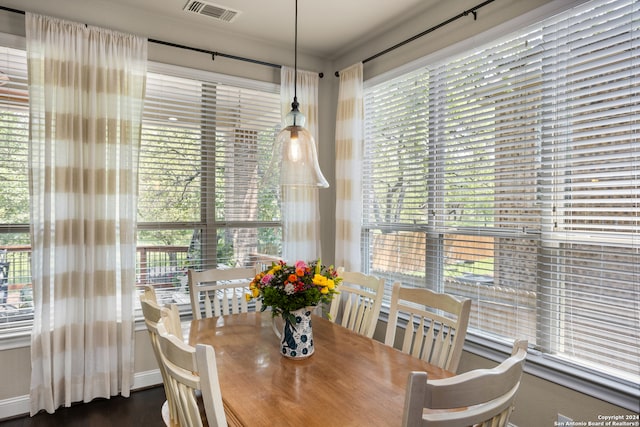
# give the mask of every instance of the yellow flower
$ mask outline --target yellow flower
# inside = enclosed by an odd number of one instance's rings
[[[327,287],[323,287],[320,289],[320,293],[323,294],[327,294],[329,293],[329,289]]]
[[[335,288],[335,284],[334,280],[330,279],[327,279],[326,281],[327,285],[326,285],[328,289],[334,290],[333,289]]]
[[[326,277],[321,275],[322,274],[315,274],[312,281],[314,285],[319,286],[325,287],[327,286],[326,281],[327,281]]]
[[[245,299],[247,302],[251,301],[252,297],[252,295],[247,293],[246,295],[245,293]]]
[[[256,298],[259,296],[260,292],[259,287],[254,282],[250,282],[249,289],[250,293],[249,294],[245,294],[247,301],[251,300],[252,298]]]

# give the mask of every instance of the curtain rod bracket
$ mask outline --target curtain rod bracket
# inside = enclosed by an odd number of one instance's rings
[[[464,16],[466,16],[470,13],[473,14],[474,20],[475,22],[477,19],[477,10],[473,9],[471,10],[465,11],[463,12]]]

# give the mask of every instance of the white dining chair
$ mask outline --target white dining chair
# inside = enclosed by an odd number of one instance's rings
[[[143,293],[140,296],[141,307],[146,326],[149,333],[151,344],[163,381],[163,385],[165,389],[166,400],[161,407],[161,414],[166,426],[177,426],[178,424],[175,403],[171,400],[171,396],[167,388],[167,374],[162,362],[158,340],[158,325],[162,319],[162,307],[158,305],[155,290],[150,286],[146,286]],[[174,304],[167,307],[165,313],[165,329],[178,336],[181,340],[183,339],[178,310],[177,306]]]
[[[385,337],[385,344],[393,346],[399,345],[402,351],[451,372],[456,372],[461,356],[469,320],[471,305],[471,299],[460,300],[448,294],[437,293],[425,288],[402,287],[397,281],[393,286],[387,327]],[[399,343],[395,343],[399,320],[406,321],[404,332],[400,337]]]
[[[338,274],[342,279],[338,290],[340,294],[335,296],[331,303],[329,313],[329,320],[333,322],[339,321],[341,325],[369,338],[373,337],[380,313],[384,291],[384,279],[358,272],[345,271],[341,266],[338,270]]]
[[[221,427],[227,425],[218,376],[215,352],[212,346],[203,344],[198,344],[194,347],[187,344],[174,335],[167,333],[161,322],[158,326],[159,334],[159,343],[162,360],[167,374],[169,392],[175,402],[178,421],[180,426],[199,427]]]
[[[519,340],[514,343],[512,355],[495,368],[489,369],[479,369],[460,374],[450,378],[429,380],[426,372],[411,372],[407,383],[402,425],[404,427],[456,427],[463,426],[486,427],[506,427],[514,407],[514,403],[520,384],[527,351],[527,340]]]
[[[247,301],[245,295],[249,293],[249,285],[257,273],[255,268],[217,268],[202,271],[188,270],[188,282],[191,305],[194,319],[247,312],[252,307],[258,312],[261,307],[261,300],[254,300],[255,305],[250,306]]]

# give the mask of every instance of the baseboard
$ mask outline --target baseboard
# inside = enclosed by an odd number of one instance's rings
[[[134,380],[132,388],[132,391],[147,388],[152,386],[161,385],[163,380],[159,369],[155,369],[149,371],[139,372],[134,374]]]
[[[29,395],[24,395],[22,396],[18,396],[7,399],[0,400],[0,421],[7,418],[11,418],[28,415],[30,412],[30,408]],[[133,391],[150,387],[162,384],[162,379],[159,369],[154,370],[134,373],[134,380],[132,390]]]
[[[29,414],[30,410],[29,396],[27,395],[0,400],[0,421],[6,418],[12,418],[18,416]]]

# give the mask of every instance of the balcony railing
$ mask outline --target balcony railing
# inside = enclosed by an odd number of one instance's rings
[[[31,301],[30,295],[31,291],[24,288],[31,286],[31,247],[28,245],[16,245],[14,246],[0,246],[0,310],[4,304],[16,304],[20,305],[27,297],[29,302]]]
[[[15,245],[11,246],[0,246],[0,324],[11,322],[12,324],[22,321],[31,321],[33,317],[33,312],[31,282],[31,247],[28,245]]]
[[[176,303],[184,305],[189,305],[189,298],[187,286],[187,268],[198,268],[197,260],[189,259],[189,246],[153,245],[137,246],[136,265],[136,286],[139,293],[145,285],[154,285],[160,303]],[[11,246],[0,246],[0,307],[0,323],[4,323],[22,320],[29,320],[33,318],[32,292],[31,285],[31,245],[13,245]],[[268,264],[278,257],[259,254],[251,254],[252,259],[259,263]]]
[[[161,302],[185,302],[184,294],[188,302],[188,296],[186,288],[186,269],[190,266],[187,257],[188,246],[137,246],[137,266],[136,285],[139,290],[149,284],[159,288]],[[32,317],[31,262],[31,245],[13,245],[11,246],[0,246],[0,323],[18,320],[24,320]],[[184,295],[176,301],[174,297],[177,291]]]

